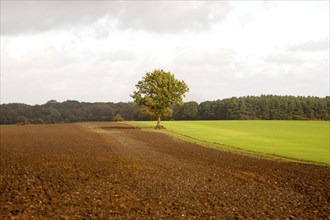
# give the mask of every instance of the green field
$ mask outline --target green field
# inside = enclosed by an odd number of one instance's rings
[[[324,163],[330,164],[329,141],[330,121],[164,121],[162,123],[169,131],[208,143],[215,146],[224,145],[230,146],[244,150],[251,151],[274,156],[274,155],[294,159]],[[133,122],[133,124],[141,126],[155,126],[155,122]]]

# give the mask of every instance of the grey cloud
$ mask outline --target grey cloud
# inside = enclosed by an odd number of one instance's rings
[[[45,31],[64,26],[71,27],[69,26],[82,24],[87,25],[92,23],[105,16],[107,13],[110,14],[115,12],[114,2],[107,2],[103,1],[99,2],[85,1],[61,1],[1,1],[1,35],[8,35],[23,32]]]
[[[321,40],[309,41],[302,43],[290,45],[288,47],[289,50],[294,51],[301,51],[310,52],[317,51],[328,50],[329,52],[329,39],[319,39]]]
[[[133,1],[126,5],[125,9],[119,14],[119,27],[125,28],[142,29],[150,31],[163,32],[174,32],[183,31],[188,29],[195,30],[200,30],[209,29],[214,22],[219,22],[223,20],[229,11],[229,6],[227,2],[194,2],[172,1],[165,1],[159,2],[153,1],[147,2],[135,2]]]
[[[1,35],[10,35],[25,32],[31,32],[46,31],[58,28],[70,28],[82,25],[94,25],[99,19],[106,18],[107,28],[109,29],[112,27],[126,29],[135,29],[156,32],[175,32],[189,30],[198,31],[210,28],[214,22],[221,22],[225,17],[229,11],[229,6],[227,2],[184,2],[166,1],[162,2],[150,1],[135,2],[135,1],[124,2],[112,1],[1,1]]]

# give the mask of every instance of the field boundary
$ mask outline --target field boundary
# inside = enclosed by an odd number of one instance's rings
[[[190,143],[199,145],[203,147],[211,148],[223,151],[235,153],[251,157],[257,157],[272,160],[286,162],[296,162],[300,163],[317,165],[330,166],[330,163],[325,163],[314,161],[300,159],[296,158],[286,157],[281,155],[265,153],[251,150],[243,149],[235,146],[229,145],[213,142],[204,141],[194,137],[174,131],[175,130],[164,128],[166,129],[156,129],[152,126],[143,125],[139,123],[137,123],[130,121],[126,121],[122,122],[146,131],[156,132],[160,132]]]

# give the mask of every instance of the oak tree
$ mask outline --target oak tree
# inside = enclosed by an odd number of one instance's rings
[[[144,113],[157,119],[157,124],[156,128],[161,128],[160,121],[162,117],[166,116],[168,117],[172,115],[172,109],[169,107],[174,104],[179,105],[183,105],[183,97],[186,95],[184,94],[190,90],[187,85],[184,81],[176,79],[172,73],[168,72],[163,71],[165,70],[157,70],[157,69],[152,72],[147,72],[145,76],[135,85],[136,89],[131,96],[137,104],[144,107]]]

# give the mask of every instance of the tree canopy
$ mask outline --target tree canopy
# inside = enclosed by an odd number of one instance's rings
[[[174,104],[181,106],[183,105],[183,98],[185,94],[189,89],[186,83],[181,80],[175,79],[174,75],[169,72],[166,72],[162,70],[155,70],[152,72],[147,72],[145,76],[135,85],[137,90],[133,92],[131,96],[138,105],[144,107],[144,113],[153,117],[157,119],[157,128],[161,128],[160,122],[161,118],[165,116],[171,116],[173,111],[170,107]]]

